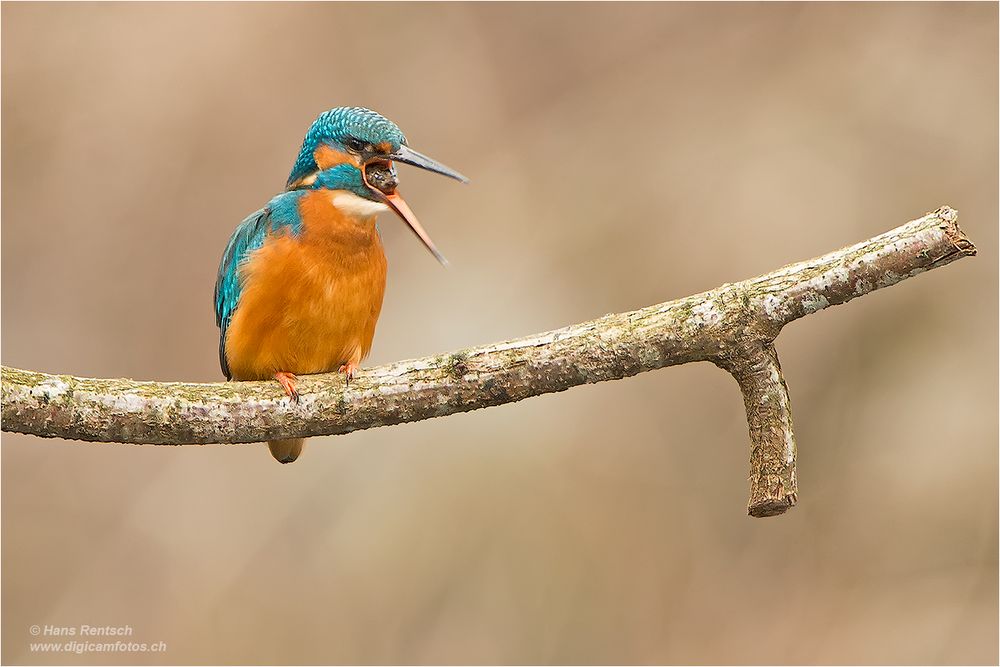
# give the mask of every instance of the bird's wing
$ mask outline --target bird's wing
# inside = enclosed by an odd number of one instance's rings
[[[239,302],[242,287],[239,269],[241,265],[253,251],[261,247],[271,227],[271,207],[265,207],[248,216],[236,229],[231,237],[222,257],[215,286],[214,299],[217,325],[220,329],[219,355],[221,368],[227,379],[232,379],[225,351],[226,332]]]

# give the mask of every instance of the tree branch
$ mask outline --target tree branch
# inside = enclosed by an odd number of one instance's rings
[[[299,405],[290,403],[275,382],[242,382],[199,384],[144,382],[125,379],[89,379],[2,368],[2,430],[48,437],[143,444],[245,443],[284,438],[328,435],[437,417],[517,401],[583,384],[619,379],[663,367],[697,361],[710,361],[732,373],[743,392],[751,438],[751,515],[778,515],[796,502],[795,448],[788,394],[772,342],[786,323],[977,252],[958,227],[956,211],[946,207],[861,243],[754,278],[689,297],[602,318],[534,336],[360,371],[348,388],[337,374],[301,377]]]
[[[771,516],[783,513],[797,502],[797,487],[795,467],[796,453],[788,390],[782,374],[776,351],[771,343],[750,340],[744,354],[719,364],[733,374],[743,394],[751,441],[750,462],[750,497],[748,505],[749,515],[760,517]]]

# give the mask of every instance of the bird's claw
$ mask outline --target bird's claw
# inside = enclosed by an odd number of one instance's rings
[[[274,378],[277,380],[293,403],[299,403],[299,395],[296,388],[297,378],[294,374],[285,372],[275,373]]]
[[[345,380],[348,387],[352,379],[353,379],[358,368],[357,364],[352,362],[348,362],[341,365],[338,372],[345,374]]]

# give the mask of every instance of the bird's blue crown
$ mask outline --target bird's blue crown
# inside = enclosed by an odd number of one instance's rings
[[[369,144],[374,145],[389,143],[391,153],[406,143],[406,139],[397,125],[380,114],[362,107],[337,107],[321,114],[310,127],[306,135],[288,180],[289,185],[318,170],[315,155],[316,149],[325,144],[339,151],[346,151],[355,143],[360,145]]]

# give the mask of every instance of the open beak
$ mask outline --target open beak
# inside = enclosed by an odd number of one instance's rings
[[[463,183],[468,183],[469,181],[465,176],[454,170],[418,152],[411,149],[405,145],[401,145],[399,149],[386,157],[391,160],[400,162],[414,166],[449,177]]]
[[[403,198],[397,193],[395,172],[391,162],[382,163],[382,160],[396,161],[415,166],[449,177],[466,184],[469,180],[461,174],[403,145],[400,149],[389,155],[381,156],[377,164],[384,164],[376,173],[370,174],[367,165],[363,172],[365,181],[371,191],[377,195],[407,224],[426,247],[442,265],[447,266],[448,262],[435,245]]]
[[[435,245],[403,198],[396,192],[389,194],[381,193],[386,204],[396,212],[399,217],[405,221],[425,246],[443,266],[447,266],[448,262],[441,252],[437,249]]]

